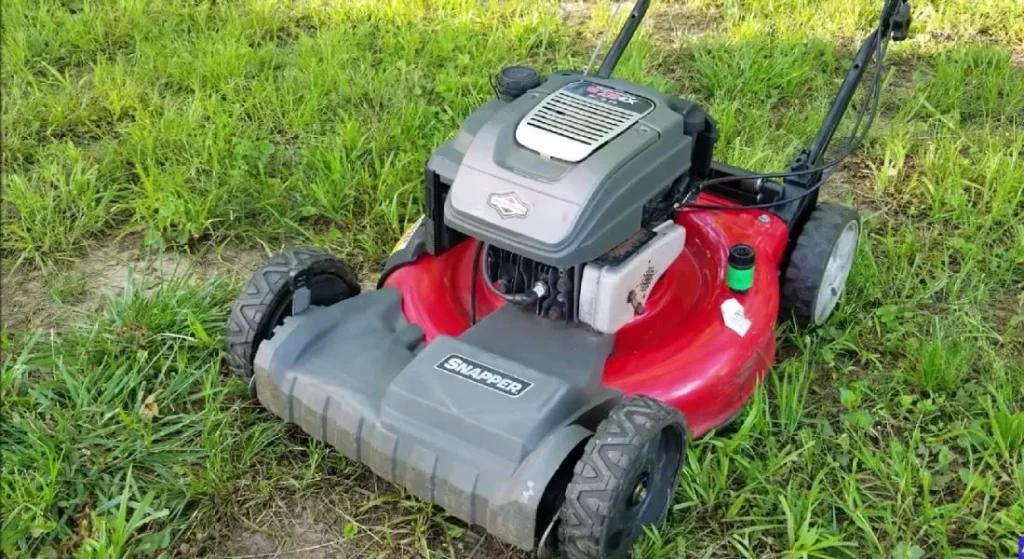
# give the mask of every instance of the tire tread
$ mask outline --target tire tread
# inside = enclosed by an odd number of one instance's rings
[[[626,481],[623,476],[646,442],[667,425],[678,422],[682,427],[685,439],[685,421],[679,412],[658,400],[644,396],[632,396],[622,401],[599,425],[593,437],[587,442],[581,457],[574,467],[574,475],[566,490],[566,497],[559,514],[559,539],[562,552],[570,559],[593,559],[601,557],[601,545],[609,517],[608,513],[619,486]]]
[[[262,322],[272,308],[282,300],[284,294],[288,293],[291,274],[319,263],[329,263],[331,272],[341,278],[355,294],[359,292],[359,285],[356,275],[348,265],[329,254],[318,249],[309,247],[296,247],[276,254],[256,270],[242,288],[238,297],[233,304],[225,328],[225,359],[228,369],[247,383],[251,381],[253,359],[259,342],[256,338],[264,328]]]
[[[811,214],[796,240],[780,284],[780,316],[785,319],[793,319],[799,327],[814,327],[814,307],[829,256],[842,231],[851,220],[860,220],[856,210],[844,205],[831,203],[821,203]]]

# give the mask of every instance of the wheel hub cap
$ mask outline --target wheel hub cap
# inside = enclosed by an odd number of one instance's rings
[[[815,325],[823,324],[831,314],[841,296],[855,257],[859,234],[859,222],[851,221],[846,225],[833,247],[826,265],[818,293],[815,299],[814,318]]]
[[[634,507],[640,505],[647,499],[648,493],[648,475],[645,471],[637,481],[634,486],[630,502],[630,506]]]

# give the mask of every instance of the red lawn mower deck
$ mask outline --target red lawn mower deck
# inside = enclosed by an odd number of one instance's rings
[[[692,434],[697,437],[735,417],[775,358],[775,328],[779,312],[779,280],[777,272],[788,243],[788,227],[772,213],[756,210],[721,212],[697,209],[680,212],[676,222],[687,229],[686,248],[672,263],[654,287],[642,313],[616,333],[614,346],[605,364],[602,382],[627,394],[648,395],[683,411]],[[382,285],[397,289],[402,295],[402,310],[407,320],[422,327],[427,344],[439,335],[458,336],[469,328],[474,241],[468,239],[437,257],[426,254],[388,275]],[[758,257],[752,286],[744,293],[733,292],[726,284],[727,262],[730,247],[745,243],[753,248]],[[482,318],[506,302],[480,284],[476,312]],[[722,304],[732,299],[743,316],[724,316]],[[413,233],[410,243],[418,242],[423,230]],[[707,201],[725,202],[707,195]]]

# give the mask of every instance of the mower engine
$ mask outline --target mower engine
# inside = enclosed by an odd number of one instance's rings
[[[469,235],[481,243],[480,270],[484,283],[512,304],[531,307],[546,318],[583,323],[600,332],[613,333],[641,312],[653,286],[684,248],[685,232],[673,219],[680,204],[692,193],[692,187],[709,172],[717,132],[711,118],[696,105],[629,82],[568,72],[556,73],[544,80],[531,68],[510,67],[498,75],[499,98],[486,103],[467,119],[455,137],[437,150],[427,165],[427,251],[437,255]]]

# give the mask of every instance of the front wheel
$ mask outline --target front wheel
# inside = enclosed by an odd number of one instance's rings
[[[860,232],[860,220],[857,211],[844,205],[823,203],[812,212],[795,242],[788,265],[781,282],[780,310],[783,318],[792,318],[802,327],[816,327],[822,325],[831,317],[842,294],[856,255]]]
[[[229,369],[251,386],[253,360],[260,343],[273,336],[273,330],[292,314],[293,302],[292,278],[300,274],[305,276],[309,290],[309,305],[327,306],[358,294],[360,289],[356,275],[348,265],[331,255],[314,248],[293,248],[277,254],[255,271],[232,306],[225,332],[225,358]]]
[[[635,396],[622,400],[601,423],[576,464],[573,477],[566,490],[566,497],[559,513],[559,546],[568,559],[616,559],[626,557],[644,526],[657,526],[666,519],[679,479],[685,454],[687,431],[685,420],[680,412],[658,400],[644,396]]]

